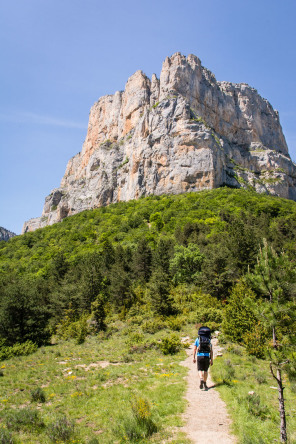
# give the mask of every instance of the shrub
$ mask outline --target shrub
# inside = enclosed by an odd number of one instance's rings
[[[0,361],[3,360],[8,359],[14,356],[28,355],[34,353],[38,348],[37,344],[33,343],[33,342],[29,340],[23,343],[16,343],[12,346],[2,346],[0,349]]]
[[[10,432],[4,428],[0,427],[0,444],[14,444],[15,442]]]
[[[103,330],[103,332],[106,328],[106,322],[105,324],[106,314],[105,299],[103,295],[99,294],[96,299],[96,300],[92,302],[91,307],[92,312],[92,316],[96,324],[96,331],[99,331]]]
[[[161,343],[160,346],[161,351],[166,355],[170,354],[174,354],[178,352],[181,348],[182,346],[181,342],[179,338],[176,334],[172,334],[163,338]]]
[[[77,321],[73,321],[70,316],[66,315],[59,325],[57,325],[57,336],[65,340],[67,340],[71,338],[75,339],[77,344],[82,344],[85,340],[88,333],[88,326],[87,321],[89,316],[85,314],[80,317]]]
[[[224,384],[228,385],[232,385],[233,381],[233,380],[235,377],[235,370],[230,360],[225,360],[224,363],[224,371],[222,375],[222,379]]]
[[[138,397],[134,397],[131,402],[132,411],[134,416],[137,420],[139,422],[144,421],[151,417],[151,410],[149,402],[144,398]]]
[[[11,411],[7,413],[6,422],[7,428],[17,431],[31,429],[36,430],[40,429],[44,427],[44,423],[40,416],[40,414],[38,410],[27,408],[23,408],[23,409]]]
[[[255,373],[254,376],[255,380],[259,383],[257,384],[263,384],[267,382],[266,377],[264,374],[260,374],[259,372],[259,374]]]
[[[255,314],[250,307],[247,300],[253,301],[255,297],[254,293],[243,283],[238,283],[232,290],[229,300],[224,312],[223,326],[223,332],[227,337],[236,342],[243,342],[243,335],[248,332],[253,330],[257,322]]]
[[[93,438],[89,440],[87,444],[99,444],[99,440],[97,438]]]
[[[148,320],[144,322],[143,321],[142,328],[144,332],[153,334],[165,328],[166,326],[164,320],[163,322],[160,318],[156,318],[154,319]]]
[[[180,317],[170,317],[167,322],[168,326],[171,330],[178,331],[180,331],[182,327],[185,323],[184,318]]]
[[[141,441],[146,438],[150,437],[153,433],[157,432],[157,427],[152,418],[151,408],[149,401],[144,398],[135,396],[131,401],[132,415],[125,416],[121,421],[121,427],[117,428],[115,432],[121,436],[124,441],[133,442],[137,442]]]
[[[68,417],[62,416],[64,417],[59,418],[48,426],[47,434],[49,438],[52,442],[57,442],[61,441],[63,442],[67,442],[70,440],[74,433],[74,423],[67,418]]]
[[[132,331],[128,336],[126,340],[126,344],[131,347],[133,347],[143,343],[144,337],[143,333],[140,331]]]
[[[37,402],[44,403],[46,401],[46,397],[44,391],[39,387],[31,391],[31,401],[33,402]]]
[[[243,340],[247,351],[249,355],[252,355],[260,359],[264,358],[266,350],[267,333],[263,329],[260,324],[259,322],[251,331],[246,332],[243,336]]]
[[[242,348],[239,347],[232,344],[229,344],[227,348],[227,351],[233,354],[240,356],[242,356],[243,353]]]
[[[248,394],[248,395],[244,400],[245,403],[249,412],[250,413],[254,416],[256,416],[263,420],[264,419],[265,419],[268,414],[268,409],[266,405],[262,405],[261,402],[260,396],[258,394],[254,393],[255,394]]]

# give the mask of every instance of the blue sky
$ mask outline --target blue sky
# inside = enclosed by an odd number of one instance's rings
[[[154,72],[159,75],[164,58],[178,51],[186,55],[193,53],[202,60],[202,64],[212,71],[217,79],[250,84],[278,110],[292,159],[296,160],[296,95],[295,80],[296,58],[296,4],[295,0],[249,0],[245,2],[238,0],[206,0],[200,1],[152,0],[145,2],[130,0],[110,2],[95,0],[0,0],[0,7],[0,191],[0,225],[19,234],[24,221],[41,215],[45,197],[54,188],[59,186],[69,158],[80,151],[86,132],[90,107],[100,96],[124,89],[127,78],[140,68],[149,76]]]

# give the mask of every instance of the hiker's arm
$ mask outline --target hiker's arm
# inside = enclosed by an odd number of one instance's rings
[[[213,365],[213,349],[211,346],[210,357],[210,365]]]
[[[196,360],[196,355],[197,347],[198,346],[194,345],[193,356],[193,361],[195,364]]]

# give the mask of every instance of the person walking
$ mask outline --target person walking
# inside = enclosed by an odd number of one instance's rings
[[[198,331],[198,336],[194,344],[193,357],[193,363],[197,363],[197,368],[200,380],[200,389],[208,390],[207,384],[206,384],[208,376],[208,370],[210,365],[213,365],[213,350],[211,342],[211,330],[207,327],[201,327]]]

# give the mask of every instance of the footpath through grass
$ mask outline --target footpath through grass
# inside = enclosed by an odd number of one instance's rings
[[[237,345],[227,344],[223,353],[223,356],[216,359],[212,368],[211,372],[222,398],[225,402],[233,422],[233,431],[238,437],[239,444],[267,444],[280,442],[280,422],[278,408],[278,392],[276,388],[276,383],[270,374],[268,361],[257,359],[253,356],[248,356],[245,352],[244,348]],[[286,378],[284,379],[285,391],[284,390],[287,420],[288,438],[288,443],[296,443],[296,395],[295,390]]]
[[[14,358],[0,363],[1,370],[0,419],[0,444],[13,443],[39,443],[62,442],[81,443],[162,442],[184,443],[188,442],[183,434],[178,432],[178,427],[182,426],[181,415],[185,407],[184,394],[186,369],[180,366],[179,362],[185,358],[184,349],[174,355],[166,355],[152,345],[168,332],[162,331],[153,335],[129,331],[129,327],[118,322],[112,337],[90,337],[82,346],[69,341],[42,348],[32,355]]]

